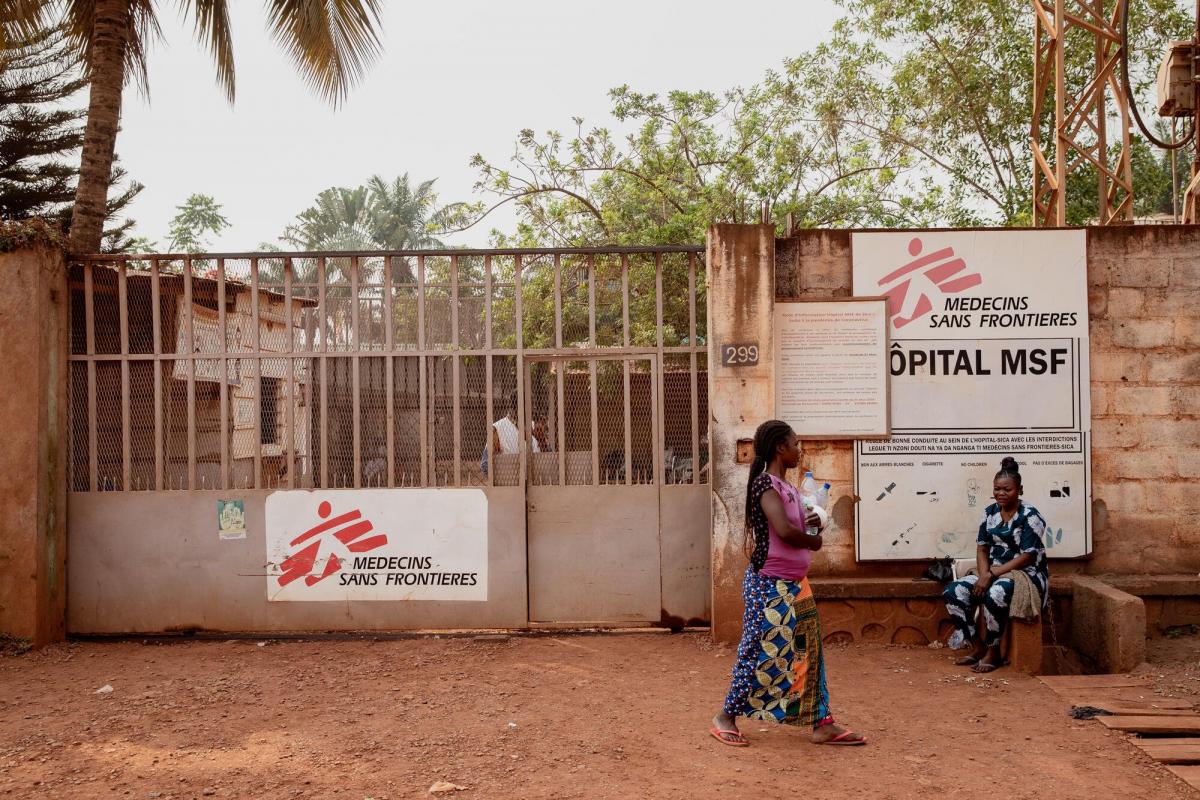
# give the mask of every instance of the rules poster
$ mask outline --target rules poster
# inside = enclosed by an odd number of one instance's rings
[[[857,552],[859,560],[899,560],[941,557],[972,558],[982,512],[991,502],[992,479],[1004,455],[1018,460],[1024,483],[1023,501],[1040,509],[1050,526],[1046,543],[1050,557],[1077,557],[1090,553],[1090,410],[1086,238],[1083,230],[1035,231],[992,231],[861,232],[852,235],[854,295],[883,295],[889,298],[892,437],[889,441],[858,441],[855,446],[855,478],[859,502],[856,515]]]

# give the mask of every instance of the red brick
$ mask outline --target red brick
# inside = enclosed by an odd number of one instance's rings
[[[1161,507],[1185,511],[1200,511],[1200,483],[1193,481],[1178,481],[1176,482],[1160,482],[1155,484],[1153,501]]]
[[[1200,450],[1196,449],[1187,449],[1179,452],[1176,457],[1177,467],[1177,473],[1179,477],[1188,478],[1200,478]]]
[[[1090,257],[1088,261],[1087,268],[1087,278],[1089,286],[1108,286],[1110,279],[1110,274],[1112,270],[1112,260],[1107,258]]]
[[[1168,286],[1171,274],[1171,264],[1169,259],[1159,257],[1155,258],[1141,257],[1128,253],[1125,257],[1114,262],[1111,269],[1109,282],[1110,286],[1142,288]]]
[[[1090,364],[1091,380],[1101,382],[1123,382],[1138,383],[1142,381],[1144,373],[1145,356],[1139,353],[1126,351],[1112,351],[1101,353],[1093,353]]]
[[[1149,359],[1148,381],[1152,383],[1178,383],[1193,384],[1200,383],[1200,353],[1184,355],[1156,355]]]
[[[1142,441],[1153,442],[1160,446],[1194,447],[1200,445],[1200,420],[1155,419],[1139,420],[1138,425],[1142,431]]]
[[[1114,483],[1096,483],[1093,488],[1093,498],[1103,500],[1110,513],[1124,513],[1141,512],[1147,510],[1145,485],[1138,481],[1121,481]]]
[[[1189,317],[1182,317],[1175,320],[1174,341],[1179,347],[1200,347],[1200,316],[1194,314]]]
[[[1200,287],[1200,258],[1193,256],[1177,257],[1172,259],[1172,266],[1170,282],[1171,286],[1188,287]]]
[[[1178,322],[1167,319],[1130,319],[1123,321],[1114,321],[1113,341],[1117,346],[1136,349],[1151,349],[1167,347],[1176,341],[1178,334],[1176,327]]]
[[[1168,317],[1195,316],[1200,308],[1200,290],[1179,288],[1145,290],[1146,300],[1143,315],[1149,317]]]
[[[1114,389],[1114,402],[1113,409],[1116,414],[1163,416],[1173,412],[1173,390],[1167,387],[1153,387],[1119,386]]]
[[[1116,387],[1108,385],[1093,383],[1090,388],[1091,413],[1093,417],[1103,416],[1112,413],[1113,399]]]
[[[1108,315],[1114,319],[1121,320],[1130,317],[1138,317],[1142,315],[1146,302],[1146,295],[1142,289],[1132,288],[1111,288],[1108,293]]]
[[[1190,416],[1200,416],[1200,389],[1193,386],[1171,389],[1173,413]]]
[[[1170,513],[1109,511],[1109,527],[1117,533],[1116,542],[1124,542],[1129,552],[1136,552],[1135,548],[1127,545],[1133,540],[1142,546],[1166,543],[1174,533],[1176,528],[1177,515]],[[1151,495],[1147,501],[1151,503],[1156,502]]]
[[[1173,450],[1158,448],[1144,448],[1130,451],[1107,451],[1103,458],[1097,458],[1093,468],[1097,471],[1096,480],[1114,482],[1118,479],[1135,480],[1149,480],[1165,478],[1174,478],[1176,474],[1176,455]]]
[[[1142,440],[1142,430],[1135,419],[1129,418],[1106,418],[1092,421],[1093,448],[1127,448],[1137,446]]]

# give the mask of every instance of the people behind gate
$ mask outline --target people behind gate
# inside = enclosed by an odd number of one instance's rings
[[[480,468],[483,475],[487,475],[490,454],[516,455],[520,452],[521,442],[521,434],[518,425],[518,395],[514,392],[511,396],[504,416],[494,422],[489,440],[481,457]],[[534,411],[531,434],[532,452],[550,452],[552,448],[548,432],[546,415],[544,411]]]
[[[865,745],[865,736],[834,723],[827,690],[821,631],[816,606],[807,576],[813,552],[822,548],[821,519],[816,513],[805,513],[798,490],[786,481],[786,471],[800,464],[798,437],[786,423],[774,420],[759,425],[754,438],[754,457],[747,488],[745,509],[746,533],[744,542],[750,562],[742,585],[745,604],[742,636],[732,674],[732,682],[722,710],[713,718],[710,734],[724,744],[742,747],[750,744],[737,728],[736,717],[812,726],[813,743],[833,745]],[[806,525],[819,529],[814,535],[806,532]]]
[[[986,508],[978,533],[975,572],[949,584],[944,591],[946,606],[955,629],[949,644],[954,650],[972,642],[973,652],[955,662],[958,666],[970,666],[978,673],[990,672],[1002,665],[1001,641],[1011,617],[1036,617],[1049,603],[1048,569],[1043,537],[1048,525],[1037,509],[1020,501],[1024,488],[1016,459],[1005,457],[993,481],[993,503]]]

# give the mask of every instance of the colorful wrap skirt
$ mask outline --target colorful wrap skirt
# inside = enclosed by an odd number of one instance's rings
[[[807,579],[792,581],[761,575],[749,567],[742,586],[745,605],[742,636],[724,709],[726,714],[789,724],[818,726],[832,722],[827,691],[820,626],[816,605]]]

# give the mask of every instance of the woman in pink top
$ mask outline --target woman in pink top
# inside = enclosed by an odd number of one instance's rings
[[[714,717],[710,733],[721,742],[736,747],[750,744],[736,727],[737,716],[813,727],[812,740],[818,744],[861,745],[867,741],[862,735],[835,723],[829,709],[819,619],[807,576],[813,552],[822,548],[821,533],[807,534],[805,525],[820,526],[820,518],[814,513],[805,514],[798,490],[786,481],[786,471],[800,464],[798,438],[786,423],[774,420],[763,423],[755,434],[755,458],[750,470],[745,511],[748,555],[750,559],[743,586],[745,609],[742,640],[739,646],[730,689],[721,712]]]

